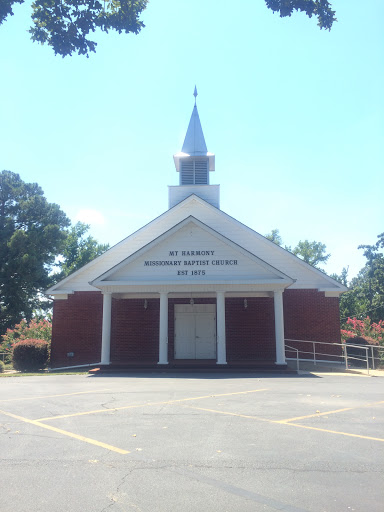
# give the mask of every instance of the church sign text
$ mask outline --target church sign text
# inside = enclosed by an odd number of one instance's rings
[[[206,270],[185,269],[185,267],[209,267],[230,266],[234,266],[238,265],[238,259],[215,259],[215,250],[174,250],[169,252],[168,257],[180,258],[182,259],[146,260],[144,262],[144,267],[184,267],[184,270],[177,270],[177,276],[185,276],[189,275],[193,276],[206,275]],[[209,257],[209,259],[197,259],[197,257],[204,257],[202,256]]]

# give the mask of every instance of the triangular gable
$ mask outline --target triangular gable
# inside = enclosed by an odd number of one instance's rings
[[[96,279],[91,283],[98,288],[108,285],[119,285],[139,283],[143,284],[156,282],[160,283],[209,282],[230,282],[275,283],[287,286],[293,283],[292,279],[242,247],[228,239],[195,218],[190,216]]]
[[[71,293],[72,291],[95,290],[94,286],[89,283],[150,243],[158,237],[192,215],[199,220],[253,254],[257,254],[261,260],[271,263],[273,267],[290,276],[296,281],[290,288],[317,289],[338,294],[347,290],[343,285],[284,249],[275,244],[239,221],[193,194],[159,216],[117,244],[100,256],[47,290],[47,294]]]

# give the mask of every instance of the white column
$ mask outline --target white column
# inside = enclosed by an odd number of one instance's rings
[[[159,359],[158,364],[168,364],[168,294],[164,292],[160,292],[160,307],[159,330]]]
[[[112,293],[103,293],[103,308],[102,331],[102,336],[101,359],[101,364],[108,365],[110,364],[110,351],[111,329],[111,317],[112,297]]]
[[[282,299],[283,290],[275,290],[274,293],[274,303],[275,325],[276,349],[276,364],[286,364],[285,353],[284,328],[283,297]]]
[[[217,306],[217,364],[227,364],[226,355],[226,332],[225,309],[225,292],[216,292]]]

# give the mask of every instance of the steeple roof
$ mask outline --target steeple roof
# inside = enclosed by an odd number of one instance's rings
[[[196,104],[195,104],[190,120],[189,124],[181,152],[192,156],[198,156],[207,155],[207,148],[204,137]]]

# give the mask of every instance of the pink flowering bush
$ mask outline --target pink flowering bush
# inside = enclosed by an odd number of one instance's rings
[[[380,320],[378,323],[372,322],[368,315],[365,319],[361,320],[354,318],[348,318],[347,323],[347,329],[342,329],[341,332],[342,341],[344,342],[350,338],[361,337],[365,339],[368,343],[372,344],[376,344],[384,345],[384,320]]]
[[[13,349],[17,342],[28,339],[35,339],[44,340],[50,346],[52,331],[52,323],[47,319],[38,320],[33,318],[28,325],[27,320],[23,320],[12,329],[7,329],[7,332],[1,337],[2,341],[0,345],[0,352],[5,353],[5,362],[11,362]]]

